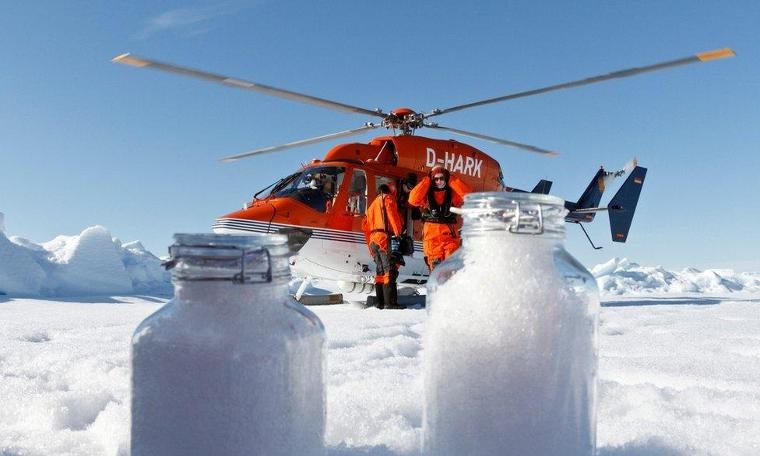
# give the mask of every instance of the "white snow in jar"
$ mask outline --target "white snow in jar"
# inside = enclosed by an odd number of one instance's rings
[[[175,281],[177,291],[173,300],[142,323],[136,330],[133,337],[132,424],[131,454],[135,456],[150,455],[166,456],[196,454],[243,455],[324,455],[325,398],[323,372],[324,330],[319,318],[288,296],[288,280],[275,280],[270,283],[239,284],[228,280],[212,281]]]
[[[426,403],[425,419],[427,453],[433,455],[477,454],[590,455],[593,450],[594,431],[593,388],[596,371],[596,349],[593,336],[596,323],[595,303],[589,303],[585,294],[578,294],[556,266],[552,241],[538,237],[502,234],[495,240],[490,236],[466,239],[466,251],[463,255],[464,267],[457,271],[430,296],[427,330],[424,342]]]

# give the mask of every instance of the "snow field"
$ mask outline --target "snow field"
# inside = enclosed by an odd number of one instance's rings
[[[102,227],[90,227],[77,236],[62,236],[42,244],[3,234],[0,214],[0,413],[0,456],[43,455],[125,455],[128,447],[130,392],[130,339],[139,322],[160,307],[167,299],[147,297],[118,297],[120,293],[170,296],[169,275],[159,266],[161,261],[136,242],[123,244]],[[600,456],[760,455],[760,274],[717,269],[701,271],[689,267],[680,272],[638,265],[625,259],[614,259],[592,269],[606,303],[601,312],[599,350],[598,448]],[[328,347],[326,443],[329,455],[416,455],[421,450],[424,340],[427,317],[425,310],[381,311],[346,304],[311,308],[325,323]],[[471,336],[478,341],[495,337],[474,327]],[[471,368],[463,374],[475,379],[478,373]],[[334,284],[323,282],[323,289],[334,289]],[[346,295],[349,301],[366,297]],[[292,281],[292,293],[300,282]]]
[[[708,304],[686,304],[667,299],[607,301],[601,311],[598,418],[598,447],[600,456],[760,455],[760,298],[753,301],[702,300]],[[165,301],[142,298],[94,298],[86,302],[19,299],[0,302],[0,392],[0,454],[7,455],[116,455],[127,445],[129,426],[129,342],[135,326]],[[328,342],[327,409],[326,443],[329,455],[418,455],[421,438],[422,408],[422,343],[426,322],[425,310],[388,311],[362,310],[350,304],[310,308],[325,322]]]
[[[382,311],[375,309],[360,310],[350,305],[340,306],[313,307],[325,325],[328,340],[327,381],[327,415],[326,444],[336,450],[348,450],[353,447],[381,450],[387,450],[389,454],[417,454],[421,435],[422,413],[421,407],[422,387],[420,357],[424,310]],[[354,451],[335,454],[358,454]]]
[[[0,303],[0,397],[4,400],[0,412],[0,454],[5,455],[115,455],[127,441],[129,417],[130,335],[137,324],[164,301],[145,298],[102,298],[92,302],[66,302],[22,300]]]
[[[600,371],[603,380],[600,384],[599,434],[610,447],[639,448],[638,454],[670,455],[674,454],[747,455],[760,454],[760,324],[760,301],[718,301],[708,304],[688,304],[662,305],[670,300],[650,301],[651,307],[639,300],[629,307],[626,301],[610,303],[621,307],[607,307],[602,314]]]

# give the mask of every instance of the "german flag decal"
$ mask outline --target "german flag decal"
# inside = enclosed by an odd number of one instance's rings
[[[616,237],[621,239],[625,238],[625,234],[623,233],[616,233]]]
[[[643,181],[641,177],[635,177],[634,179],[634,183],[638,184],[642,184]]]

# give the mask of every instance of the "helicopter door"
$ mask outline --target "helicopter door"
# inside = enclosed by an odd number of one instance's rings
[[[362,221],[366,211],[367,205],[367,183],[365,171],[357,168],[349,168],[351,173],[343,182],[343,186],[339,189],[339,194],[344,195],[336,198],[334,207],[328,220],[328,227],[333,229],[356,232],[362,233]]]
[[[378,195],[380,186],[384,184],[388,186],[395,195],[398,195],[398,189],[400,184],[396,178],[392,177],[376,175],[375,178],[375,195]],[[404,227],[411,226],[410,210],[409,212],[407,209],[406,213],[400,213],[404,224]],[[400,210],[403,210],[402,205],[398,204]],[[407,206],[405,203],[404,208]]]
[[[367,205],[367,194],[366,175],[364,170],[356,168],[354,168],[348,190],[348,197],[346,211],[348,214],[359,218],[365,214]]]
[[[417,221],[416,225],[412,215],[412,210],[408,203],[408,194],[401,187],[402,181],[394,177],[375,175],[375,195],[379,194],[379,187],[384,184],[388,185],[398,198],[397,203],[404,225],[404,233],[409,235],[417,240],[421,239],[421,223]]]
[[[396,184],[395,183],[395,178],[391,177],[376,175],[375,178],[375,194],[379,194],[379,187],[384,184],[389,186],[392,190],[395,189]]]

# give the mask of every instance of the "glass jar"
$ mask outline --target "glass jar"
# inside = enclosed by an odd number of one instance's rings
[[[162,456],[195,454],[242,455],[323,455],[325,415],[324,368],[324,328],[318,317],[290,297],[288,286],[290,276],[286,238],[280,235],[257,236],[206,234],[175,234],[175,243],[169,249],[175,297],[138,326],[132,339],[132,393],[131,452],[133,456],[153,455]]]
[[[564,201],[553,196],[524,193],[490,192],[467,194],[463,207],[462,248],[432,271],[428,286],[426,332],[424,342],[424,381],[425,385],[423,429],[425,453],[432,455],[553,455],[574,456],[595,454],[596,424],[597,331],[599,307],[598,291],[594,277],[564,249]]]

